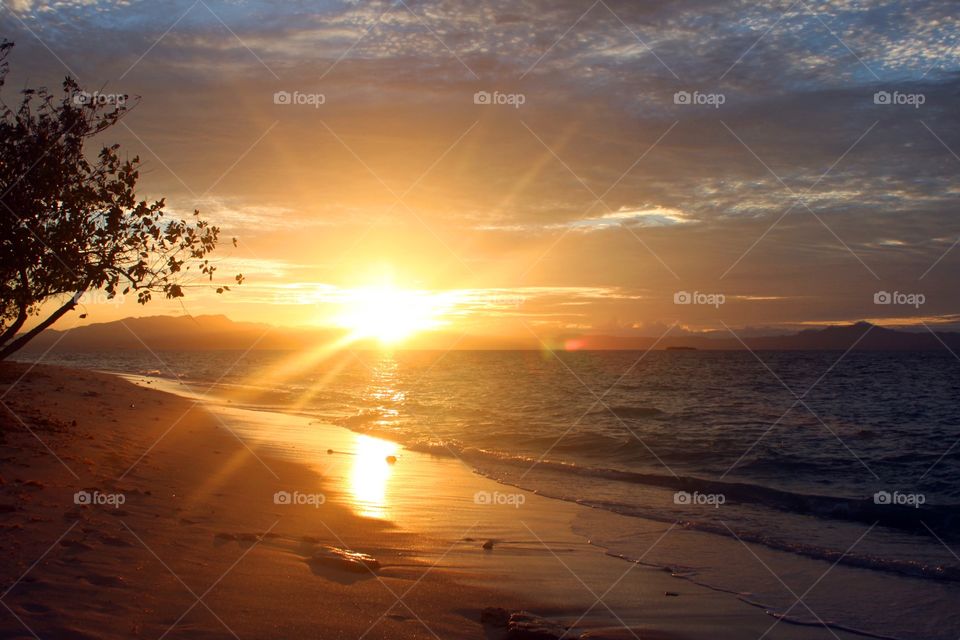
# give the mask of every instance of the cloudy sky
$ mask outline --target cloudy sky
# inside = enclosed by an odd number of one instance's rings
[[[6,92],[74,76],[93,93],[137,95],[138,105],[108,136],[144,161],[142,196],[165,196],[172,211],[201,210],[240,244],[217,252],[224,276],[242,270],[248,282],[225,298],[198,283],[181,305],[91,305],[88,321],[165,312],[224,313],[233,318],[300,325],[328,323],[345,292],[388,278],[397,286],[441,299],[445,313],[473,331],[510,332],[518,321],[541,330],[653,335],[674,323],[693,332],[728,327],[791,327],[867,319],[890,324],[953,323],[959,318],[960,204],[960,23],[955,2],[917,1],[523,1],[274,2],[197,0],[7,0],[0,15],[4,36],[16,42]],[[880,291],[916,295],[875,304]]]

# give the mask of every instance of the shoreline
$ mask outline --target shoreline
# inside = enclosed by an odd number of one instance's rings
[[[620,577],[626,563],[636,562],[647,568],[668,575],[672,579],[658,584],[665,590],[647,595],[647,604],[656,603],[659,596],[676,591],[676,579],[723,594],[762,613],[766,621],[808,629],[807,638],[813,629],[832,637],[847,635],[892,640],[917,636],[890,631],[882,624],[851,624],[845,616],[852,592],[871,600],[888,603],[896,592],[918,610],[929,610],[949,601],[954,587],[949,581],[930,585],[928,576],[908,574],[856,561],[849,553],[877,524],[850,538],[848,552],[828,557],[808,554],[804,550],[739,535],[729,527],[720,532],[696,523],[690,525],[667,518],[623,512],[537,490],[501,467],[498,473],[477,470],[472,458],[440,445],[404,449],[409,455],[427,458],[440,476],[457,477],[460,485],[473,487],[479,476],[496,484],[480,484],[489,494],[517,492],[539,502],[514,513],[517,519],[546,509],[555,512],[555,518],[544,522],[545,532],[573,530],[570,546],[589,544],[592,549],[576,557],[590,558],[589,551],[597,551],[618,561],[610,566],[606,558],[598,560],[607,565],[604,588]],[[383,433],[369,434],[342,424],[327,422],[313,412],[301,411],[294,414],[305,420],[303,431],[347,435],[352,438],[387,438]],[[228,389],[226,395],[215,404],[235,410],[234,402],[247,403],[246,409],[262,415],[291,415],[276,407],[259,405]],[[167,378],[156,379],[133,375],[149,384],[170,385],[183,391],[190,385]],[[515,527],[508,533],[517,539],[530,538],[539,545],[538,531]],[[640,622],[648,620],[635,602],[623,601],[617,606],[637,614]],[[583,594],[573,590],[553,605],[563,615],[563,602],[572,603]],[[417,519],[410,528],[419,532],[437,528],[434,522]],[[643,495],[654,508],[663,497],[648,491]],[[454,532],[441,529],[441,541],[450,544]],[[537,585],[523,585],[522,593],[539,593]],[[677,622],[668,618],[657,626],[675,629]],[[577,586],[577,577],[561,571],[559,575]],[[285,443],[295,442],[298,436],[286,434],[279,439]],[[828,573],[832,579],[808,595]],[[324,449],[313,446],[314,454],[323,459]],[[402,440],[395,440],[395,447],[407,447]],[[506,509],[504,517],[510,519],[512,510]],[[633,540],[624,544],[624,532]],[[584,609],[592,605],[589,601],[581,603]],[[661,543],[660,538],[669,532],[668,539]],[[493,578],[483,584],[498,584]],[[621,619],[608,615],[618,625]],[[414,515],[424,508],[419,503]],[[248,435],[258,437],[255,429]]]
[[[487,606],[529,610],[556,622],[577,625],[566,637],[591,637],[736,638],[762,635],[776,620],[736,597],[647,566],[615,558],[574,531],[573,522],[590,508],[512,488],[472,472],[463,462],[413,451],[333,425],[320,425],[300,415],[237,408],[208,401],[199,406],[184,397],[133,384],[114,374],[7,363],[1,365],[4,400],[17,416],[5,412],[4,441],[9,454],[2,464],[5,547],[4,574],[13,585],[3,602],[10,612],[0,625],[3,637],[31,637],[28,627],[43,637],[109,638],[130,636],[205,637],[218,634],[287,637],[324,628],[343,637],[485,637],[479,614]],[[325,545],[371,554],[383,565],[377,572],[351,573],[317,552]],[[83,490],[124,495],[123,505],[74,505],[71,494]],[[834,637],[827,628],[778,624],[775,638]],[[135,606],[115,604],[130,593],[147,594]],[[108,614],[129,626],[116,632],[104,620]],[[73,604],[61,608],[35,601],[56,602],[59,595]],[[292,504],[277,504],[275,494],[289,492]],[[31,370],[7,396],[9,385],[27,368]],[[491,497],[486,505],[476,501],[483,492]]]

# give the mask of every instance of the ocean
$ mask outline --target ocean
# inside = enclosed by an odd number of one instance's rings
[[[590,507],[576,522],[577,531],[615,556],[664,568],[681,577],[731,594],[796,624],[822,624],[888,638],[957,638],[960,630],[960,454],[960,361],[950,353],[822,352],[585,352],[481,351],[422,352],[318,351],[312,354],[280,352],[158,352],[65,353],[45,357],[44,362],[179,380],[199,391],[249,407],[297,413],[398,442],[411,449],[454,458],[501,482]],[[682,542],[652,545],[643,525],[648,522],[675,523]]]

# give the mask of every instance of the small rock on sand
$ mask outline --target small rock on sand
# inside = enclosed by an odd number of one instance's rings
[[[491,550],[494,548],[495,542],[489,539],[482,544],[482,548],[485,550]]]
[[[580,637],[578,633],[571,633],[569,629],[560,624],[525,611],[510,612],[504,609],[495,607],[487,607],[481,611],[480,619],[482,624],[497,628],[506,628],[505,640],[558,640],[565,637],[574,640]]]

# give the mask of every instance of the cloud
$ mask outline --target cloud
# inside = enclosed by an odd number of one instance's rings
[[[679,209],[657,206],[652,207],[632,209],[627,207],[621,207],[618,211],[605,214],[598,217],[586,218],[569,223],[569,227],[584,231],[593,231],[623,226],[656,227],[689,224],[696,221]]]
[[[11,0],[7,0],[6,3],[12,11],[19,13],[28,13],[33,11],[46,13],[50,13],[59,10],[81,7],[108,8],[111,6],[126,6],[130,4],[128,0]]]
[[[31,10],[34,4],[34,0],[8,0],[7,4],[10,9],[14,11],[19,13],[23,12],[27,12]]]
[[[558,287],[555,309],[631,318],[669,319],[671,290],[723,288],[734,304],[726,311],[762,324],[798,318],[865,318],[875,278],[915,280],[944,255],[923,282],[936,314],[958,301],[951,283],[960,250],[949,251],[960,232],[956,214],[960,135],[954,107],[960,90],[960,47],[954,3],[939,0],[803,3],[738,0],[710,3],[609,0],[590,9],[574,0],[528,2],[523,13],[509,0],[480,3],[432,0],[404,5],[387,2],[276,3],[207,0],[211,11],[185,0],[168,3],[13,0],[14,11],[30,14],[30,28],[91,87],[102,83],[144,98],[118,132],[125,149],[144,157],[143,185],[186,212],[196,205],[213,222],[255,244],[256,257],[310,266],[344,259],[351,265],[389,258],[425,262],[424,270],[451,289],[493,289],[491,282],[452,282],[449,265],[463,265],[498,284]],[[41,79],[53,87],[66,70],[12,16],[0,17],[17,42],[8,89]],[[274,104],[273,95],[280,90],[324,93],[322,109]],[[525,94],[522,108],[473,104],[478,90]],[[650,288],[643,300],[581,295],[579,289],[628,290],[639,281]],[[720,107],[673,102],[677,91],[724,94]],[[925,96],[922,107],[874,103],[877,91]],[[295,269],[283,276],[307,280],[320,275]],[[207,203],[193,200],[212,184]]]

